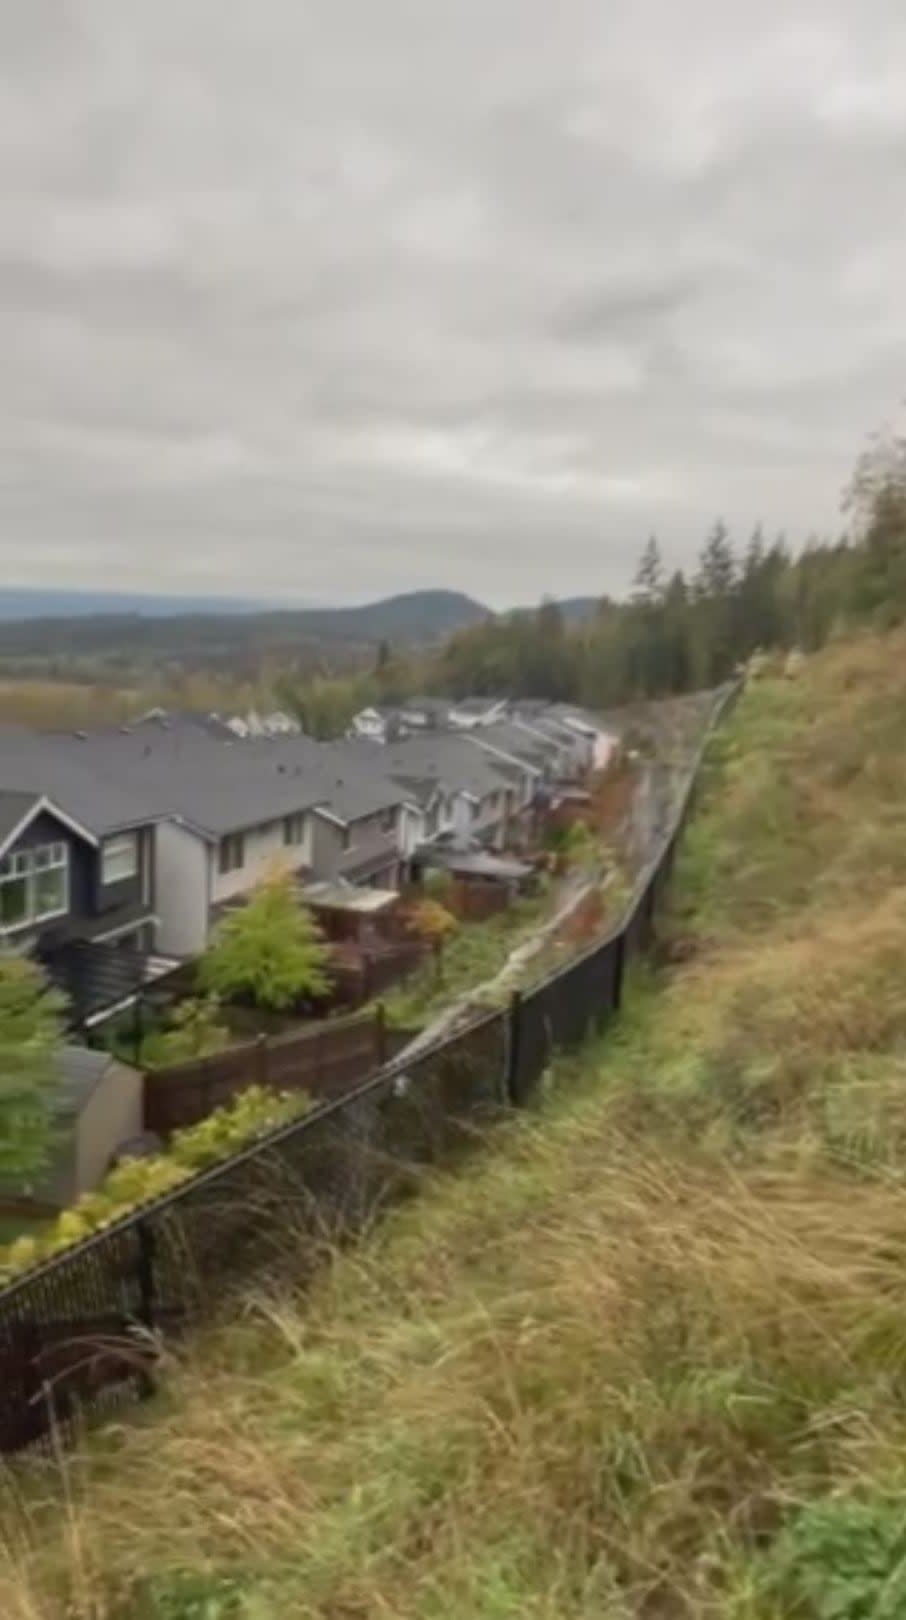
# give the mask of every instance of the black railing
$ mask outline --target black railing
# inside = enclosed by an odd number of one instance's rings
[[[625,967],[647,950],[708,737],[694,760],[682,798],[656,857],[641,876],[620,927],[544,981],[408,1060],[404,1054],[343,1098],[275,1131],[243,1151],[28,1272],[0,1290],[0,1452],[68,1440],[85,1414],[100,1412],[152,1389],[156,1337],[182,1331],[208,1309],[297,1245],[297,1272],[315,1266],[325,1245],[364,1228],[386,1203],[415,1189],[424,1166],[445,1162],[469,1145],[501,1111],[529,1103],[555,1051],[572,1048],[605,1027],[620,1006]],[[736,694],[735,686],[717,694],[708,734]]]

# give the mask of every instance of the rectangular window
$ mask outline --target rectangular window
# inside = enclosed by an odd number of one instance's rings
[[[68,849],[65,843],[59,842],[13,853],[0,862],[0,931],[7,931],[62,915],[68,910]]]
[[[233,834],[221,839],[218,854],[218,869],[221,874],[226,874],[241,869],[244,865],[245,850],[244,845],[244,838],[242,834]]]
[[[284,818],[283,827],[283,841],[285,846],[298,846],[304,842],[305,820],[303,813],[295,813]]]
[[[101,881],[105,885],[121,882],[135,877],[138,872],[138,836],[135,832],[118,835],[104,841],[102,848]]]
[[[380,822],[382,832],[389,833],[394,831],[396,822],[396,810],[392,807],[383,811],[381,815]]]
[[[352,845],[352,837],[350,828],[347,826],[342,829],[341,834],[342,848],[344,852],[348,851]]]

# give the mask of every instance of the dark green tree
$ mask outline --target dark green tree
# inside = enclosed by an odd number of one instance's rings
[[[56,1061],[63,1037],[61,1015],[65,1001],[58,993],[49,988],[40,970],[24,957],[12,956],[0,959],[0,1173],[4,1178],[25,1179],[44,1168],[50,1154],[54,1097],[59,1083]]]

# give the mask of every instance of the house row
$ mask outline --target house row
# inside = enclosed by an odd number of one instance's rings
[[[574,782],[606,762],[614,736],[592,717],[554,704],[514,707],[481,701],[475,725],[425,725],[379,747],[361,734],[326,744],[287,730],[240,735],[209,717],[152,711],[130,726],[64,733],[0,732],[0,948],[38,953],[78,1009],[81,1023],[99,1022],[134,995],[136,971],[144,982],[203,950],[223,910],[242,901],[277,864],[296,873],[301,886],[348,884],[395,890],[430,846],[514,848],[529,838],[537,811],[564,782]]]

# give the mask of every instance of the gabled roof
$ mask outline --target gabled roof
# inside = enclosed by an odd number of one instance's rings
[[[41,801],[41,796],[31,792],[0,789],[0,854],[19,831],[37,811]]]
[[[102,729],[88,733],[0,735],[0,782],[8,799],[0,811],[0,826],[40,796],[47,796],[97,839],[115,828],[175,817],[209,839],[320,806],[345,824],[402,803],[402,789],[345,743],[320,743],[301,735],[245,739],[221,735],[183,715],[172,726],[149,721],[136,727]]]
[[[136,796],[120,776],[105,777],[99,773],[92,761],[78,753],[79,739],[76,734],[2,733],[0,737],[0,783],[5,794],[11,792],[49,801],[47,808],[76,824],[76,829],[96,841],[115,829],[140,825],[154,818],[143,795]]]
[[[578,740],[578,733],[565,726],[562,721],[547,713],[542,712],[529,715],[518,715],[513,722],[533,736],[539,736],[555,744],[559,749],[574,748]]]
[[[574,722],[595,733],[617,737],[621,734],[622,726],[615,715],[596,714],[585,708],[575,705],[563,703],[557,703],[551,706],[554,713],[564,723]]]
[[[452,794],[460,792],[482,799],[500,791],[513,780],[501,763],[479,752],[468,737],[458,733],[432,732],[407,738],[382,750],[380,764],[387,775],[416,795],[419,803],[426,804],[438,787]]]
[[[91,831],[76,821],[45,795],[28,793],[0,793],[0,800],[8,801],[4,808],[0,808],[0,822],[5,823],[0,829],[0,857],[5,853],[40,815],[45,814],[53,818],[68,830],[94,846],[98,841]],[[18,806],[18,820],[11,819]]]
[[[542,771],[550,766],[556,757],[557,745],[536,736],[511,721],[503,720],[469,734],[470,745],[481,749],[498,751],[515,759],[537,771]]]
[[[463,714],[480,716],[494,710],[506,708],[507,699],[499,697],[469,697],[452,703],[451,708]]]

